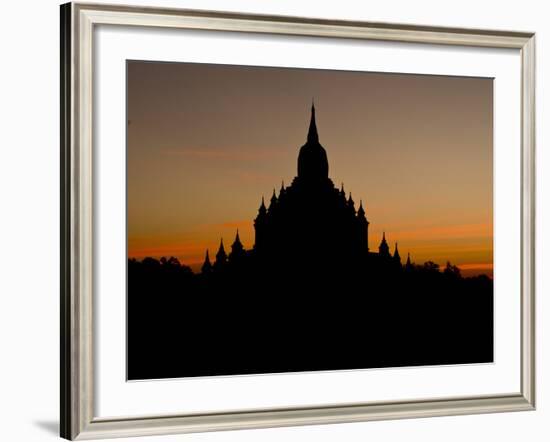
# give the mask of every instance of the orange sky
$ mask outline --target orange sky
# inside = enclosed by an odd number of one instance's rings
[[[346,192],[351,191],[356,202],[362,199],[370,222],[370,248],[376,250],[383,230],[391,245],[397,240],[402,258],[410,251],[413,262],[421,263],[430,259],[443,265],[448,260],[462,268],[465,274],[492,273],[493,242],[492,207],[492,116],[493,85],[491,79],[407,75],[174,63],[128,62],[128,253],[131,258],[174,256],[196,269],[202,262],[206,248],[215,254],[221,237],[230,245],[237,229],[246,248],[253,246],[253,223],[262,195],[269,198],[274,187],[279,190],[282,180],[289,184],[295,175],[298,149],[305,142],[311,98],[315,97],[320,141],[328,152],[331,179],[338,185],[344,181]]]

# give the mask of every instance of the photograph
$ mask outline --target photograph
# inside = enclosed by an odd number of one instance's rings
[[[128,380],[245,375],[494,363],[493,222],[493,78],[236,65],[126,60],[126,130],[127,300],[126,327]]]

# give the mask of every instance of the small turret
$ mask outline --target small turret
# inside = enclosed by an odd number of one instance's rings
[[[413,269],[413,266],[410,259],[410,253],[407,253],[407,258],[405,266],[405,269],[410,271],[411,270]]]
[[[218,251],[216,255],[216,259],[214,264],[214,268],[216,269],[220,269],[221,268],[226,264],[227,260],[227,255],[225,251],[223,241],[223,237],[220,242],[220,245]]]
[[[259,215],[265,215],[267,210],[266,209],[264,198],[262,195],[262,199],[261,204],[258,211],[259,213]]]
[[[239,245],[242,247],[242,245],[239,234],[239,230],[237,228],[236,233],[236,235],[233,246],[234,245],[238,244]]]
[[[236,262],[240,260],[245,254],[244,248],[240,240],[238,229],[237,230],[235,239],[231,247],[231,252],[229,256],[229,261],[234,262]]]
[[[348,207],[353,214],[355,215],[356,211],[355,212],[354,200],[353,200],[351,192],[350,191],[349,197],[347,203]]]
[[[204,274],[207,274],[211,272],[212,270],[212,265],[210,261],[209,255],[209,251],[207,248],[206,253],[206,254],[204,262],[201,268],[201,272]]]
[[[399,264],[400,267],[401,265],[401,258],[398,251],[398,244],[396,241],[393,257],[394,261]]]
[[[379,255],[385,257],[391,257],[388,244],[387,243],[385,236],[385,232],[383,232],[383,237],[379,247]]]
[[[366,217],[364,209],[363,210],[362,200],[360,200],[360,205],[358,210],[357,211],[358,218],[363,219],[363,217],[366,221]]]
[[[361,244],[361,249],[367,252],[369,251],[368,240],[368,228],[370,223],[367,219],[366,214],[363,208],[362,201],[361,199],[359,208],[357,212],[357,218],[359,233],[359,240]]]
[[[279,200],[286,192],[286,190],[284,185],[284,181],[282,181],[280,190],[279,195]]]
[[[264,200],[264,197],[262,196],[261,204],[258,210],[258,215],[254,221],[255,235],[255,241],[254,248],[257,249],[263,247],[266,238],[267,230],[267,217],[268,219],[267,211]]]
[[[269,212],[272,212],[275,208],[277,204],[278,200],[275,189],[273,189],[273,193],[271,198],[270,201]]]

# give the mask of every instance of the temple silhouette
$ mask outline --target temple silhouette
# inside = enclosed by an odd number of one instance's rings
[[[213,265],[207,249],[202,273],[207,274],[213,271],[222,271],[228,265],[240,265],[247,261],[254,259],[265,264],[276,262],[283,263],[289,269],[298,267],[302,271],[313,264],[316,270],[326,265],[352,267],[360,265],[379,270],[399,269],[403,266],[396,242],[392,254],[384,233],[375,252],[369,248],[369,223],[361,199],[357,210],[350,191],[347,197],[342,182],[341,189],[336,188],[329,176],[329,163],[325,148],[320,144],[316,121],[314,104],[312,102],[310,123],[306,142],[299,150],[297,166],[297,175],[289,186],[282,184],[278,195],[274,189],[267,208],[263,197],[254,222],[255,234],[255,243],[252,249],[246,251],[237,232],[229,254],[225,250],[222,237]],[[411,266],[410,255],[405,266]]]
[[[268,206],[262,198],[254,223],[255,243],[249,250],[244,247],[238,233],[227,251],[222,240],[212,261],[208,249],[200,272],[196,273],[176,258],[128,259],[127,369],[128,379],[229,375],[493,362],[493,280],[485,276],[464,278],[457,267],[448,263],[443,270],[434,262],[412,263],[409,255],[403,266],[396,242],[392,253],[384,232],[378,246],[371,249],[369,237],[369,222],[362,200],[357,209],[351,195],[336,187],[329,177],[329,164],[326,151],[320,143],[315,117],[313,104],[306,143],[299,149],[297,175],[289,186],[282,185],[278,193],[274,191]]]

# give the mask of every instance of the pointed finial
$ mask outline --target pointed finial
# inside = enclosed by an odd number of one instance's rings
[[[207,273],[211,271],[211,264],[209,256],[209,251],[207,248],[204,262],[201,268],[201,270],[203,273]]]
[[[365,212],[362,204],[362,200],[360,200],[360,205],[358,211],[358,215],[361,217],[365,217]]]
[[[233,249],[235,246],[236,245],[240,245],[241,243],[239,234],[239,230],[237,229],[235,238],[234,243],[232,246]]]
[[[220,241],[220,244],[219,249],[216,255],[216,265],[218,265],[218,266],[223,263],[225,263],[227,257],[224,246],[223,241],[223,236]]]
[[[273,210],[274,206],[276,205],[278,200],[277,199],[275,188],[274,187],[272,196],[270,200],[270,205],[269,210]]]
[[[308,133],[307,137],[307,141],[313,143],[318,143],[319,137],[318,139],[318,134],[316,125],[315,112],[315,108],[312,100],[311,115],[310,124]]]
[[[262,196],[261,204],[258,210],[259,214],[259,216],[265,214],[267,210],[265,205],[264,196]]]
[[[398,243],[396,242],[395,244],[394,255],[393,255],[395,259],[401,261],[401,258],[398,249]]]
[[[223,241],[223,236],[220,240],[220,244],[219,249],[217,255],[224,254],[225,252]]]

